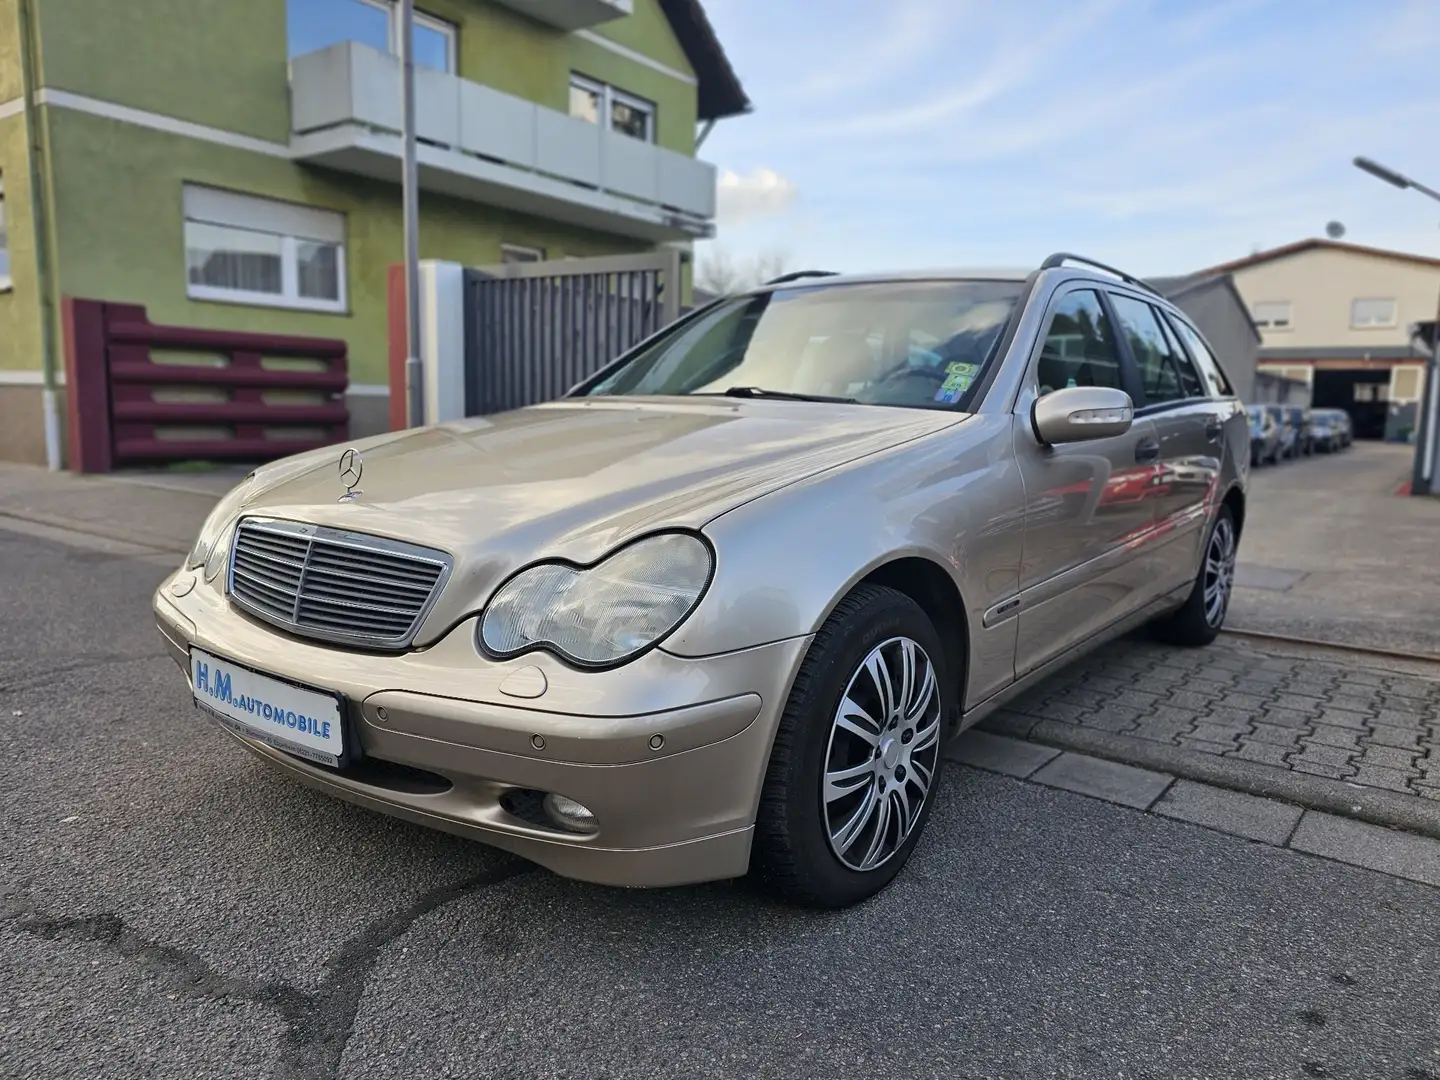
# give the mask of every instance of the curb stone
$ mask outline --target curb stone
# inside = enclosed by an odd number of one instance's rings
[[[1440,839],[1440,800],[1361,786],[1312,774],[1280,772],[1276,768],[1234,758],[1221,758],[1214,755],[1104,731],[999,712],[979,723],[978,729],[1045,746],[1083,753],[1113,761],[1169,773],[1177,777],[1277,800],[1381,826],[1386,826]]]

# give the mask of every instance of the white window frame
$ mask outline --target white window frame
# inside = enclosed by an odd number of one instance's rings
[[[281,309],[348,314],[348,286],[345,215],[337,211],[276,200],[186,182],[183,189],[182,216],[183,264],[188,299]],[[192,283],[189,279],[188,226],[191,222],[278,236],[281,241],[281,294],[259,292]],[[338,297],[334,300],[300,296],[298,250],[301,242],[335,244]]]
[[[1395,298],[1377,297],[1359,297],[1352,300],[1351,305],[1350,325],[1352,329],[1382,329],[1393,328],[1397,325],[1398,317],[1398,302]],[[1368,303],[1387,303],[1391,306],[1388,321],[1357,321],[1356,312],[1357,305]]]
[[[545,262],[545,249],[531,246],[507,243],[502,243],[500,247],[502,264],[506,255],[514,255],[519,257],[515,261],[519,263]]]
[[[616,130],[613,125],[613,104],[618,102],[643,113],[646,119],[644,142],[652,144],[656,143],[656,104],[650,101],[617,89],[610,85],[572,71],[568,87],[582,89],[600,96],[599,118],[611,134],[626,134]]]
[[[455,25],[437,17],[414,11],[414,23],[416,27],[423,27],[440,34],[446,40],[446,74],[458,75],[457,60],[457,29]],[[391,52],[398,58],[401,54],[401,29],[397,3],[392,0],[388,0],[390,15]],[[373,4],[377,0],[365,0]]]
[[[1251,317],[1254,324],[1258,329],[1274,332],[1290,331],[1294,327],[1292,305],[1290,301],[1277,301],[1258,301],[1251,305]],[[1264,308],[1278,308],[1283,306],[1285,313],[1283,322],[1274,318],[1262,319],[1259,314],[1260,310]]]
[[[6,213],[6,206],[3,174],[0,174],[0,253],[6,256],[7,271],[0,274],[0,293],[9,292],[13,287],[13,279],[8,269],[9,263],[8,241],[9,231],[9,222]]]
[[[415,27],[424,27],[442,35],[446,41],[447,64],[446,73],[457,76],[457,27],[452,23],[416,10],[414,14]],[[356,0],[360,3],[385,13],[387,20],[387,41],[390,54],[398,58],[401,54],[401,30],[398,5],[394,0]]]

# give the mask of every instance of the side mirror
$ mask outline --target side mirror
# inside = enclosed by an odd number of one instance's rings
[[[1134,413],[1132,399],[1123,391],[1108,387],[1089,386],[1060,389],[1038,399],[1032,407],[1032,423],[1036,437],[1042,444],[1053,445],[1117,436],[1126,433],[1132,425]]]

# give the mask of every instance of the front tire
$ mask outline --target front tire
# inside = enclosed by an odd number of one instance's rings
[[[1161,641],[1183,647],[1202,647],[1213,642],[1223,627],[1234,582],[1238,536],[1234,516],[1229,507],[1222,504],[1211,527],[1204,549],[1204,554],[1191,592],[1181,607],[1153,624],[1155,635]]]
[[[862,584],[839,603],[817,634],[798,673],[779,724],[760,801],[750,871],[768,890],[791,902],[818,908],[843,908],[881,892],[903,868],[928,822],[941,770],[940,751],[952,690],[960,681],[947,673],[938,634],[921,608],[907,596],[890,588]]]

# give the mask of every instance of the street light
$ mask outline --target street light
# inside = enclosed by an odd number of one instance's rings
[[[1440,410],[1440,297],[1437,297],[1436,332],[1425,369],[1424,406],[1420,411],[1415,460],[1412,473],[1411,494],[1416,495],[1428,495],[1432,491],[1436,458],[1437,415]],[[1440,192],[1370,159],[1363,157],[1357,157],[1352,161],[1357,168],[1397,188],[1414,190],[1440,202]]]

